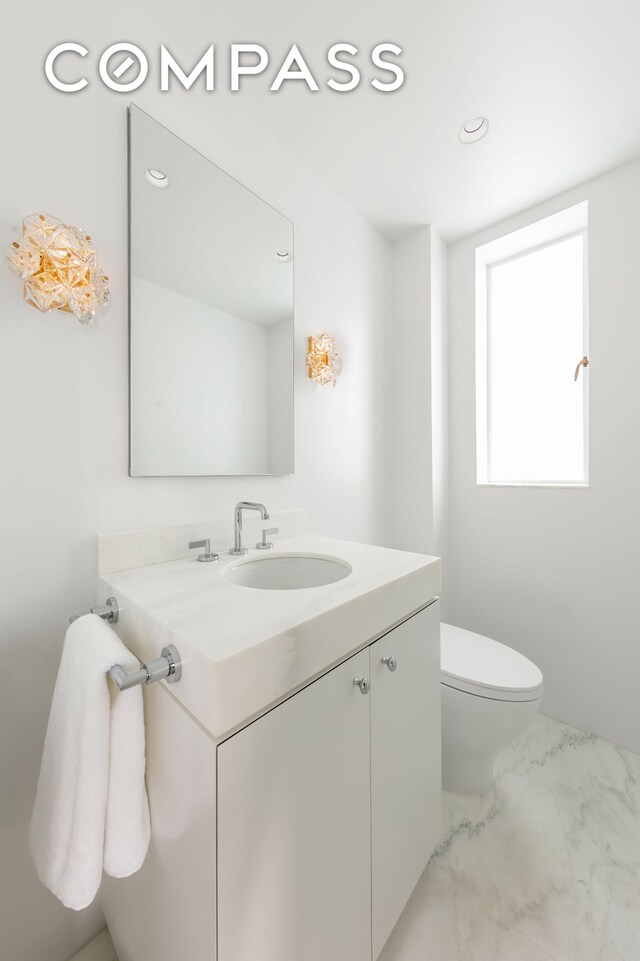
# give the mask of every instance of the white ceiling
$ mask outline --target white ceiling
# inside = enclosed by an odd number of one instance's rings
[[[167,43],[175,41],[196,57],[213,41],[218,52],[217,88],[228,85],[226,51],[231,42],[260,42],[272,55],[268,75],[247,79],[236,100],[378,227],[393,236],[417,224],[432,223],[449,241],[560,192],[640,154],[640,2],[634,0],[328,0],[313,5],[299,0],[247,0],[212,4],[207,0],[137,0],[137,4],[166,31]],[[360,46],[363,78],[374,75],[366,69],[368,51],[376,42],[393,41],[404,47],[405,85],[393,94],[380,94],[364,83],[354,92],[339,95],[327,88],[326,49],[339,40]],[[300,82],[285,84],[278,94],[268,92],[269,82],[292,42],[300,46],[322,89],[313,94]],[[489,136],[475,145],[461,145],[457,134],[464,119],[484,114],[490,121]]]

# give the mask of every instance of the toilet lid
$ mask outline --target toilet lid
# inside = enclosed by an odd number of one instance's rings
[[[536,699],[542,695],[543,675],[539,668],[522,654],[495,640],[455,626],[441,623],[441,679],[443,684],[458,690],[498,700],[523,701]]]

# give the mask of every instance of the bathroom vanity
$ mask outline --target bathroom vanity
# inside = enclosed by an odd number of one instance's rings
[[[154,657],[164,644],[174,644],[183,660],[180,683],[154,685],[145,690],[148,789],[152,821],[152,843],[143,870],[125,880],[104,879],[103,906],[120,961],[369,961],[378,957],[440,836],[439,559],[299,533],[278,539],[270,553],[252,549],[244,559],[221,553],[216,563],[198,563],[195,557],[169,560],[192,536],[191,528],[179,537],[175,532],[133,546],[133,535],[111,535],[101,546],[100,595],[115,596],[120,608],[117,632],[142,661]],[[299,579],[340,575],[340,579],[313,587],[284,586]],[[281,530],[296,529],[291,517],[280,516]],[[276,587],[253,587],[256,578],[276,583]],[[228,537],[211,530],[214,545]]]
[[[440,836],[439,559],[308,535],[304,510],[269,516],[264,505],[240,502],[232,522],[100,536],[98,598],[115,598],[120,612],[115,630],[143,663],[153,662],[164,649],[178,652],[182,673],[145,689],[147,782],[152,824],[152,843],[142,870],[128,879],[104,878],[103,909],[121,961],[371,961],[378,956]],[[138,108],[129,108],[130,288],[130,473],[134,476],[290,474],[294,468],[294,410],[293,223]],[[280,528],[271,552],[270,534],[253,515],[241,529],[245,508]],[[198,196],[198,211],[215,210],[215,218],[194,216],[192,197]],[[188,546],[204,548],[201,564]]]

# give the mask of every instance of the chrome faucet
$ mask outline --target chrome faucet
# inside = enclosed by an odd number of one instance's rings
[[[269,520],[269,514],[263,504],[252,502],[238,502],[235,508],[234,539],[234,547],[228,551],[230,555],[241,556],[247,554],[248,550],[242,546],[242,514],[243,510],[255,510],[260,512],[262,520]]]

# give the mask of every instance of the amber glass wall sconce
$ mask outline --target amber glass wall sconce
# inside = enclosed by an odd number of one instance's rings
[[[343,364],[341,355],[338,350],[336,339],[329,334],[323,333],[316,337],[310,336],[308,342],[308,350],[306,361],[309,373],[309,377],[317,383],[322,385],[331,384],[335,387],[337,380],[341,373]]]
[[[44,313],[56,309],[74,314],[81,323],[87,324],[95,319],[97,309],[107,303],[109,298],[108,277],[98,268],[96,251],[90,237],[78,228],[63,223],[56,218],[40,213],[23,219],[21,242],[13,242],[5,251],[10,267],[23,281],[23,300]]]

